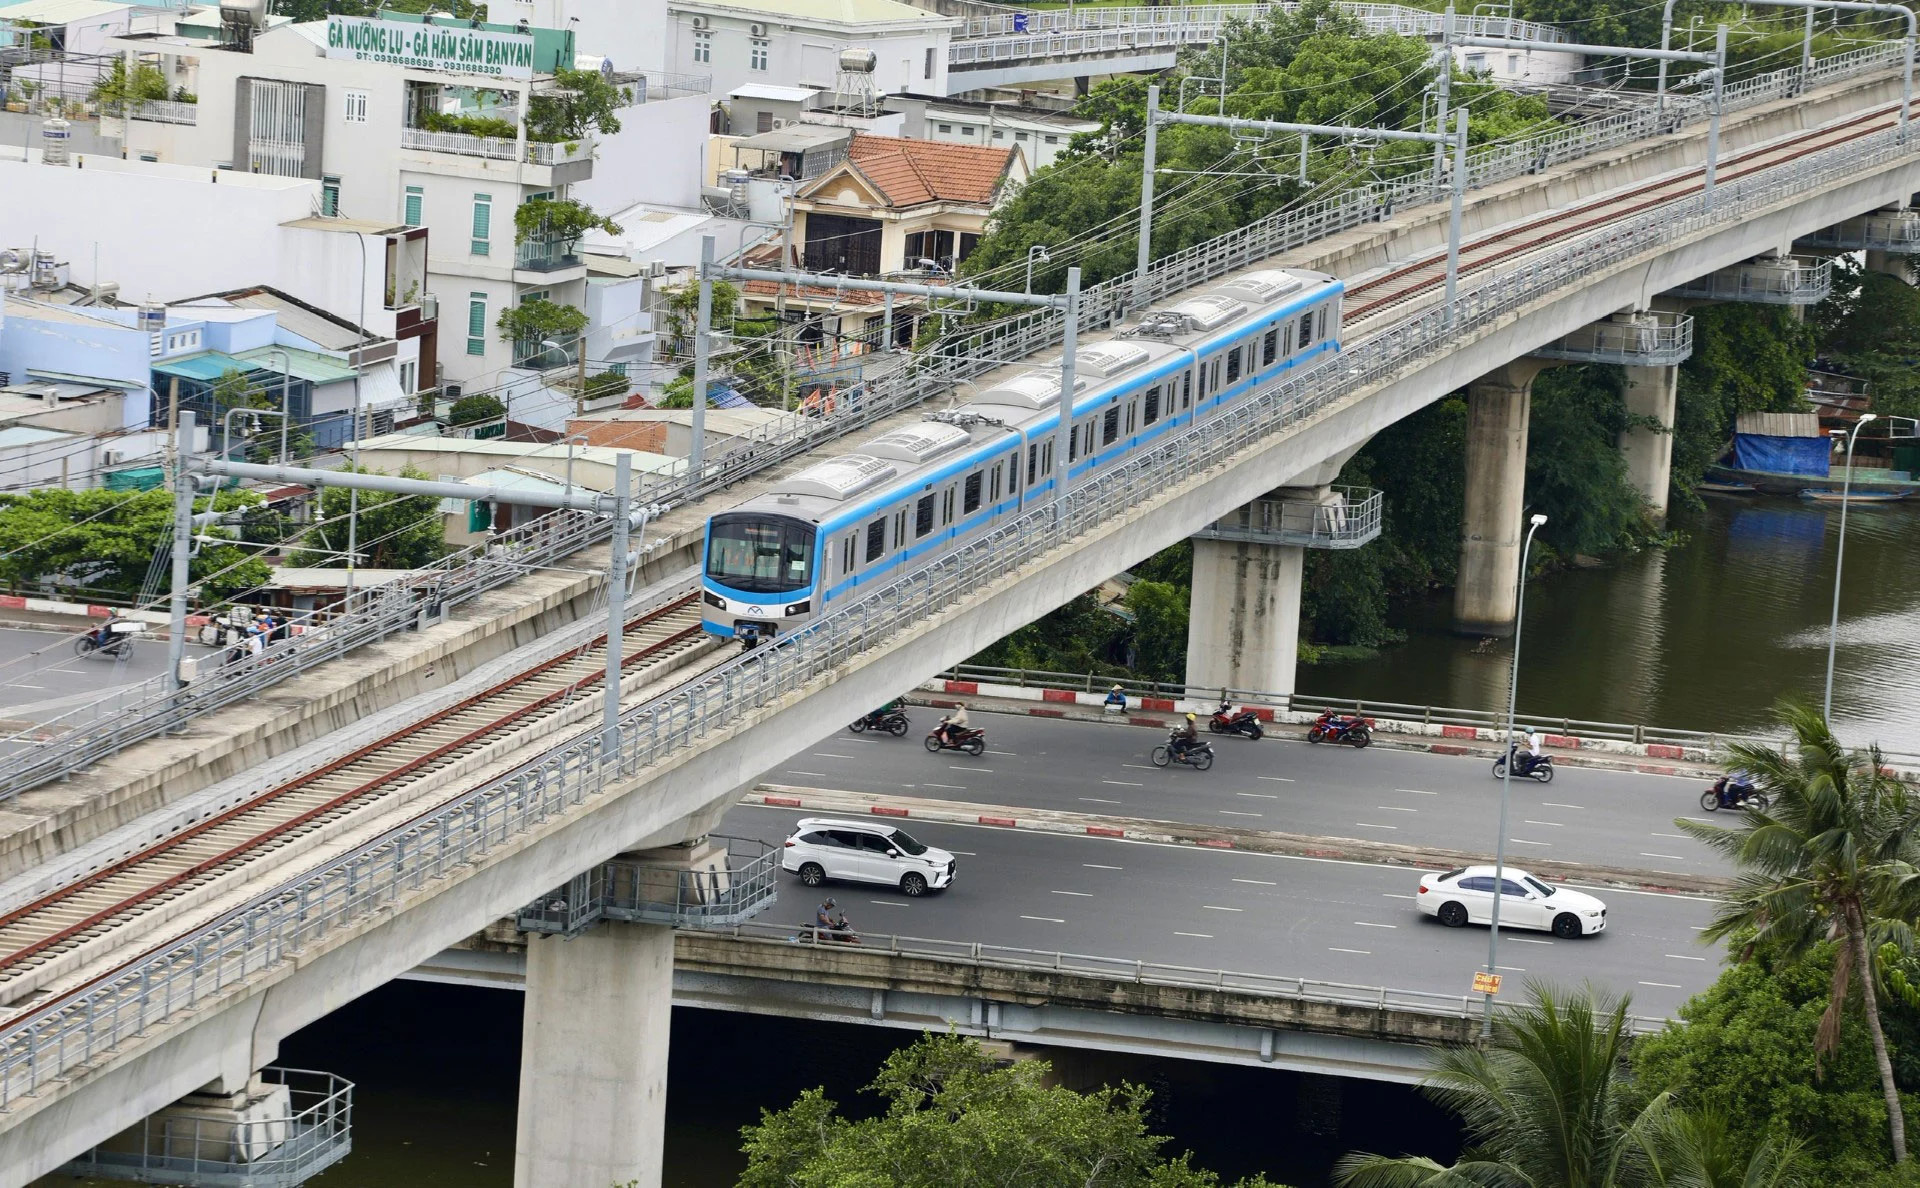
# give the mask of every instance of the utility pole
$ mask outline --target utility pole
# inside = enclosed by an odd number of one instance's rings
[[[704,422],[709,368],[712,294],[712,275],[714,267],[714,236],[702,236],[701,260],[698,278],[698,303],[694,346],[695,354],[690,432],[691,441],[687,467],[688,478],[693,481],[702,467],[704,451]]]
[[[614,501],[608,589],[609,617],[607,629],[602,760],[606,762],[618,752],[621,665],[623,658],[624,620],[631,508],[631,452],[619,449],[615,461]]]
[[[193,411],[188,410],[179,414],[174,446],[175,460],[173,471],[174,488],[172,556],[167,673],[172,689],[177,690],[186,684],[182,678],[193,528],[194,476],[189,473],[188,459],[192,453],[196,419]]]
[[[1150,253],[1160,91],[1156,84],[1148,87],[1144,136],[1143,173],[1141,187],[1141,215],[1138,237],[1133,302],[1136,307],[1145,308],[1148,303],[1148,275]]]
[[[1067,271],[1067,291],[1064,311],[1063,350],[1060,381],[1059,418],[1053,437],[1056,517],[1064,524],[1068,509],[1067,500],[1072,468],[1073,403],[1076,374],[1077,327],[1080,305],[1081,269],[1070,266]]]
[[[1450,3],[1442,16],[1442,37],[1436,82],[1436,113],[1435,132],[1445,133],[1450,97],[1451,72],[1453,57],[1454,8]],[[1433,169],[1436,189],[1444,168],[1445,145],[1436,143],[1434,147]]]

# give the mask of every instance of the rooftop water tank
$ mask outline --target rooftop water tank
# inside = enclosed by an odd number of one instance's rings
[[[52,118],[43,122],[41,133],[43,155],[42,160],[44,164],[62,166],[69,165],[70,123],[64,119]]]

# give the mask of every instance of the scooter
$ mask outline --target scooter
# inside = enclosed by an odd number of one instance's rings
[[[1516,747],[1510,746],[1508,755],[1496,760],[1491,768],[1496,779],[1505,778],[1508,760],[1512,759],[1514,763],[1513,773],[1517,776],[1533,778],[1542,783],[1550,783],[1555,776],[1552,755],[1525,753],[1519,753]]]
[[[1155,766],[1165,767],[1174,762],[1189,765],[1200,771],[1208,770],[1213,764],[1214,754],[1209,743],[1202,739],[1196,739],[1185,748],[1184,752],[1176,753],[1172,746],[1173,738],[1178,736],[1176,731],[1167,744],[1155,746],[1150,754],[1150,760]]]
[[[104,629],[105,641],[94,631],[75,637],[73,647],[75,654],[81,658],[98,653],[122,660],[130,658],[133,651],[134,637],[140,630],[140,624],[117,621],[108,624]]]
[[[803,926],[798,934],[790,939],[795,942],[804,942],[816,944],[826,944],[833,943],[858,945],[862,943],[858,935],[847,920],[843,913],[835,918],[830,925],[823,927],[816,923]]]
[[[1208,720],[1208,729],[1213,734],[1243,734],[1252,739],[1259,740],[1264,736],[1264,725],[1252,709],[1244,708],[1237,713],[1230,713],[1229,703],[1223,701],[1218,709]]]
[[[1371,731],[1364,719],[1335,714],[1331,711],[1325,711],[1317,718],[1307,732],[1307,741],[1318,744],[1323,741],[1346,743],[1356,748],[1365,748],[1371,742]]]
[[[1724,778],[1701,795],[1699,803],[1703,811],[1714,812],[1720,809],[1766,811],[1770,802],[1766,795],[1758,791],[1750,784],[1735,784],[1729,789],[1732,794],[1729,803],[1723,804],[1720,795],[1722,786],[1726,783]]]
[[[940,729],[937,728],[926,736],[924,744],[927,751],[958,750],[963,751],[975,757],[982,756],[985,748],[983,729],[964,728],[953,733],[952,741],[947,740]]]
[[[849,724],[848,729],[854,733],[861,733],[869,729],[888,732],[897,737],[903,737],[910,727],[910,722],[904,710],[895,709],[885,712],[875,711]]]

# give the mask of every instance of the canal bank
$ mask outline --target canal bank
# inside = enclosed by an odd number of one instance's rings
[[[1823,687],[1840,508],[1761,498],[1711,497],[1704,508],[1676,514],[1673,526],[1687,535],[1684,546],[1633,553],[1600,568],[1566,570],[1535,579],[1527,588],[1519,700],[1521,715],[1641,723],[1717,732],[1769,730],[1778,698],[1798,694],[1818,702]],[[1897,504],[1849,510],[1834,700],[1834,724],[1845,742],[1920,753],[1920,508]],[[1300,667],[1299,688],[1320,695],[1481,709],[1505,706],[1511,645],[1458,637],[1450,628],[1451,600],[1444,593],[1395,606],[1395,623],[1409,638],[1362,658]]]

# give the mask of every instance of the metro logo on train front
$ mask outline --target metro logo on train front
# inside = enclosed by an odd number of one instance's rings
[[[838,598],[944,553],[1024,513],[1029,502],[1050,498],[1055,486],[1054,433],[1059,424],[1060,376],[1057,363],[981,381],[966,404],[880,434],[845,455],[816,462],[762,494],[709,518],[703,555],[703,628],[711,634],[757,643],[802,626]],[[1067,466],[1074,482],[1154,446],[1170,434],[1230,407],[1295,368],[1339,350],[1341,282],[1325,273],[1261,268],[1221,281],[1204,291],[1149,311],[1125,327],[1079,340]]]

